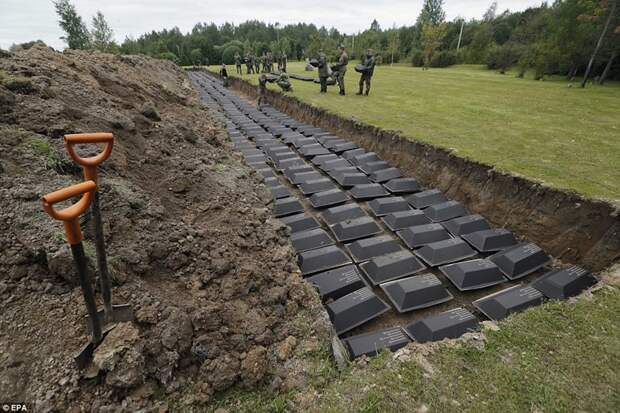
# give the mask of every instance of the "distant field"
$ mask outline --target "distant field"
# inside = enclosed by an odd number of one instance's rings
[[[377,67],[370,97],[355,96],[359,76],[350,64],[346,79],[348,97],[339,97],[337,87],[330,87],[327,95],[320,95],[318,84],[293,80],[293,95],[313,105],[321,107],[346,117],[354,117],[364,122],[388,129],[400,130],[407,136],[439,146],[454,149],[459,155],[494,165],[501,170],[523,175],[551,186],[574,190],[588,197],[608,199],[620,205],[620,83],[611,82],[603,86],[594,85],[581,90],[576,82],[570,89],[565,79],[555,79],[542,82],[517,78],[512,74],[502,75],[479,66],[457,66],[445,69],[432,69],[427,71],[403,65]],[[302,63],[289,63],[289,72],[305,74]],[[255,82],[256,75],[242,76]],[[269,84],[269,89],[278,90],[275,85]],[[229,73],[234,73],[234,66],[229,66]]]

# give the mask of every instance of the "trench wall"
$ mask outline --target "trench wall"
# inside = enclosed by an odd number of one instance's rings
[[[266,100],[269,104],[303,122],[312,124],[351,140],[368,150],[374,151],[383,159],[400,168],[406,176],[414,176],[423,186],[439,188],[452,198],[465,204],[470,211],[481,214],[495,226],[507,227],[518,235],[534,242],[562,261],[581,265],[593,271],[599,271],[609,266],[620,259],[620,210],[606,201],[587,199],[571,192],[547,187],[525,178],[497,171],[491,166],[454,155],[450,151],[404,137],[397,132],[382,129],[351,119],[347,119],[277,92],[267,91]],[[238,78],[231,78],[231,87],[252,98],[257,98],[257,88],[246,81]]]

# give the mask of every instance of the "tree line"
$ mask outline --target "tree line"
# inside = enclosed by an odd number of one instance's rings
[[[518,12],[498,12],[498,2],[492,2],[482,18],[467,20],[457,18],[447,22],[442,0],[425,0],[422,9],[415,22],[410,26],[382,28],[375,19],[366,30],[353,34],[340,33],[337,29],[302,23],[281,26],[253,20],[238,24],[197,23],[190,32],[184,33],[177,27],[143,34],[136,39],[128,37],[120,45],[114,44],[112,31],[100,11],[92,20],[92,29],[88,29],[69,0],[54,1],[61,27],[67,35],[63,38],[70,48],[86,49],[90,48],[126,54],[142,54],[172,60],[182,65],[233,64],[235,53],[260,55],[269,51],[275,54],[286,53],[290,60],[315,56],[320,48],[333,60],[338,44],[345,44],[353,58],[358,58],[368,48],[374,49],[379,64],[405,62],[422,67],[443,67],[461,63],[474,64],[485,64],[488,68],[504,72],[510,68],[516,68],[518,77],[532,71],[536,80],[551,75],[594,77],[601,83],[607,78],[620,79],[620,4],[620,0],[558,0]]]

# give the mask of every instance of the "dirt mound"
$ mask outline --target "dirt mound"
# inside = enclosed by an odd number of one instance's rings
[[[215,115],[204,110],[184,73],[172,63],[135,56],[118,56],[89,52],[56,52],[40,44],[27,50],[0,58],[0,300],[4,303],[0,316],[0,392],[5,400],[33,402],[42,410],[82,409],[89,411],[132,411],[172,401],[181,405],[207,403],[215,392],[237,385],[246,386],[269,385],[283,390],[303,382],[303,371],[311,355],[328,343],[327,324],[317,297],[301,280],[283,226],[271,218],[270,196],[255,174],[234,155]],[[42,211],[39,199],[43,194],[81,180],[81,172],[66,155],[62,143],[63,134],[111,130],[116,136],[114,153],[101,172],[102,207],[116,303],[131,302],[137,321],[119,326],[109,334],[96,353],[93,368],[84,373],[75,369],[72,358],[87,340],[81,291],[76,286],[70,253],[62,235],[62,224],[53,221]],[[90,257],[95,258],[92,235],[85,222],[85,249]]]

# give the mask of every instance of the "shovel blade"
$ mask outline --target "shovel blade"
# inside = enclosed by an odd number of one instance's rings
[[[112,313],[110,317],[106,321],[106,317],[104,309],[100,309],[97,314],[101,325],[107,325],[124,322],[129,322],[134,321],[134,316],[132,308],[129,304],[122,304],[118,305],[112,305]],[[87,318],[87,328],[90,333],[92,330],[92,323],[90,319],[91,318]]]

